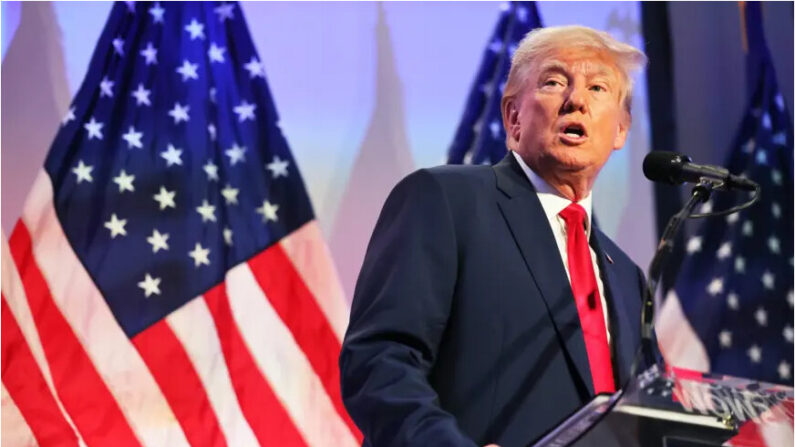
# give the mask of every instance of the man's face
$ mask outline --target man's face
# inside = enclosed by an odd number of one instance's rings
[[[564,177],[572,173],[588,178],[592,182],[612,151],[622,147],[626,138],[629,120],[621,104],[622,79],[614,63],[606,54],[593,49],[571,48],[556,50],[531,67],[514,108],[508,110],[509,132],[515,141],[514,148],[540,175],[548,174],[557,177]]]

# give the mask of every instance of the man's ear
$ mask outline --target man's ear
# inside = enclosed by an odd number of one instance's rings
[[[617,131],[614,140],[614,145],[613,149],[616,150],[621,149],[624,145],[626,141],[631,123],[631,115],[628,111],[623,111],[621,119],[619,119]]]
[[[504,98],[501,104],[503,121],[506,132],[508,145],[509,149],[515,149],[511,146],[519,141],[521,132],[521,128],[519,118],[519,111],[516,97],[510,97],[508,98]]]

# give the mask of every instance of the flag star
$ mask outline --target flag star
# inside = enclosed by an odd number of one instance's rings
[[[520,22],[525,23],[527,20],[528,16],[528,12],[527,8],[522,7],[518,7],[516,11],[516,13],[517,17]]]
[[[689,239],[687,243],[686,250],[688,254],[691,254],[700,251],[702,247],[702,238],[699,236],[694,236]]]
[[[100,82],[100,97],[108,96],[109,97],[113,97],[113,87],[116,82],[109,80],[106,75]]]
[[[731,242],[724,242],[720,247],[717,252],[717,258],[721,260],[728,258],[731,254],[732,250]]]
[[[153,46],[152,42],[148,42],[147,47],[141,50],[139,54],[145,58],[146,65],[157,64],[157,49]]]
[[[506,87],[506,82],[504,81],[499,84],[499,89],[501,93],[504,93],[505,85]]]
[[[254,110],[256,109],[256,104],[250,104],[244,100],[239,105],[233,108],[234,112],[238,115],[239,122],[243,122],[248,119],[254,120],[255,118]]]
[[[210,100],[212,103],[216,103],[216,97],[217,89],[214,87],[213,87],[209,89],[209,96]]]
[[[248,63],[244,64],[244,68],[248,71],[251,79],[258,77],[265,78],[264,65],[255,57],[253,55],[251,59]]]
[[[124,40],[119,37],[117,37],[113,39],[112,44],[113,47],[115,52],[121,56],[124,56],[123,45],[124,47]]]
[[[153,23],[164,23],[164,14],[165,10],[161,7],[159,2],[156,2],[154,6],[148,10],[149,14],[153,17]]]
[[[783,111],[785,106],[784,99],[781,93],[777,93],[774,99],[774,101],[778,109],[778,110]]]
[[[736,223],[739,219],[739,214],[735,212],[736,213],[732,213],[726,216],[726,220],[727,224],[731,224],[729,225]]]
[[[757,322],[760,326],[766,326],[767,324],[767,314],[766,310],[762,307],[759,307],[756,311],[754,315],[754,317]]]
[[[227,18],[231,20],[234,19],[233,10],[235,4],[226,3],[222,3],[224,4],[218,6],[214,8],[214,12],[217,14],[220,22],[224,22]]]
[[[707,214],[711,213],[713,209],[712,201],[710,200],[704,203],[703,203],[700,209],[700,213]]]
[[[182,121],[189,122],[189,113],[190,107],[189,105],[183,106],[177,101],[174,106],[168,113],[174,120],[175,125]]]
[[[147,272],[144,280],[138,283],[138,286],[143,289],[146,297],[148,297],[153,294],[160,295],[161,293],[159,286],[162,278],[154,278]]]
[[[176,191],[169,191],[162,185],[158,194],[154,195],[154,199],[158,202],[160,206],[160,210],[163,210],[168,207],[174,208],[176,207],[175,200]]]
[[[762,357],[762,353],[761,349],[758,345],[754,344],[748,349],[747,353],[753,363],[758,363],[760,362]]]
[[[787,293],[786,300],[790,307],[793,307],[794,302],[793,295],[793,291],[791,290]]]
[[[783,335],[785,340],[790,343],[793,343],[793,327],[788,325],[784,327],[783,331]]]
[[[749,220],[744,222],[742,229],[742,234],[745,236],[749,236],[749,237],[753,235],[753,223]]]
[[[205,39],[204,30],[204,25],[197,21],[194,17],[189,24],[184,27],[185,31],[186,31],[190,34],[191,40],[200,39]]]
[[[208,56],[211,62],[216,62],[221,63],[225,62],[224,53],[226,52],[226,48],[217,46],[215,43],[211,43],[211,45],[208,51]]]
[[[183,60],[182,65],[175,70],[182,75],[182,81],[184,82],[190,79],[198,79],[198,75],[197,70],[199,65],[191,63],[187,60]]]
[[[773,290],[774,288],[775,282],[775,278],[773,274],[769,271],[765,271],[762,276],[761,279],[766,290],[767,289]]]
[[[233,167],[237,162],[245,162],[245,153],[247,149],[243,146],[239,146],[235,143],[232,147],[226,150],[225,153],[230,159],[230,163]]]
[[[214,124],[210,123],[207,127],[208,132],[212,141],[215,141],[216,139],[217,132],[216,127]]]
[[[188,253],[189,257],[193,258],[195,266],[197,268],[202,264],[210,266],[209,255],[210,251],[209,248],[203,248],[199,242],[197,242],[193,250]]]
[[[230,228],[226,227],[223,230],[223,237],[226,245],[231,246],[233,245],[233,239],[232,241],[233,234],[232,230]]]
[[[263,216],[263,222],[267,222],[269,220],[276,222],[278,219],[277,212],[280,205],[270,203],[268,200],[264,200],[262,206],[256,209],[256,212]]]
[[[779,131],[781,132],[775,133],[772,137],[772,142],[777,145],[781,146],[785,146],[786,144],[786,133],[783,131]]]
[[[745,261],[743,257],[738,256],[735,260],[734,268],[737,273],[744,273],[745,271]]]
[[[76,118],[75,113],[75,107],[73,106],[72,108],[71,106],[62,120],[62,125],[65,125]]]
[[[721,347],[727,348],[731,347],[732,341],[732,335],[730,331],[726,330],[722,330],[719,334],[719,339]]]
[[[165,233],[161,233],[156,229],[154,229],[152,235],[147,238],[147,242],[151,244],[152,246],[153,253],[156,253],[160,250],[169,250],[168,242],[169,234]]]
[[[111,215],[111,219],[104,223],[104,227],[110,230],[111,234],[111,238],[114,238],[118,235],[126,236],[126,231],[124,227],[128,221],[125,219],[118,219],[115,213]]]
[[[779,240],[774,236],[776,235],[773,235],[768,239],[767,244],[768,242],[768,247],[772,253],[776,254],[780,253],[780,244]]]
[[[151,104],[149,97],[151,90],[147,90],[142,83],[139,83],[137,89],[130,94],[136,99],[136,105],[140,106],[141,104],[145,105],[150,106]]]
[[[765,112],[762,118],[762,123],[764,128],[769,129],[772,127],[771,120],[769,113]]]
[[[743,143],[742,149],[744,153],[750,154],[754,151],[755,147],[755,140],[751,137],[744,145]]]
[[[727,296],[727,303],[730,309],[734,310],[738,310],[739,308],[739,298],[737,294],[733,292],[730,292]]]
[[[290,161],[285,160],[281,160],[278,156],[274,156],[272,162],[267,164],[266,167],[269,171],[270,170],[273,178],[277,178],[281,176],[287,177],[288,175],[287,169]]]
[[[790,378],[791,370],[791,365],[785,361],[783,360],[782,360],[778,367],[778,373],[780,378],[785,380]]]
[[[756,162],[761,165],[766,164],[767,164],[767,156],[765,150],[760,148],[757,152],[756,157]]]
[[[776,169],[772,169],[771,172],[771,179],[773,183],[777,185],[781,185],[782,183],[782,172]]]
[[[134,175],[128,175],[123,168],[118,176],[113,178],[113,182],[115,182],[119,187],[119,193],[123,193],[126,190],[134,192],[133,181],[135,177]]]
[[[509,55],[512,57],[515,52],[518,48],[518,44],[517,43],[513,43],[509,45]]]
[[[499,39],[495,39],[488,46],[489,50],[495,53],[499,53],[502,50],[503,44]]]
[[[775,202],[771,204],[771,212],[774,218],[778,219],[781,215],[781,208],[779,204]]]
[[[238,192],[239,194],[239,189],[233,188],[228,184],[224,189],[222,189],[221,193],[225,200],[227,205],[233,204],[238,204],[237,198]]]
[[[208,182],[213,180],[217,181],[219,179],[218,172],[218,166],[216,165],[210,160],[203,166],[203,170],[204,170],[208,177]]]
[[[131,149],[134,147],[139,148],[143,148],[143,145],[141,141],[143,134],[142,132],[137,132],[133,126],[130,126],[129,131],[121,136],[128,144],[128,148]]]
[[[722,278],[715,278],[708,284],[707,290],[710,295],[715,296],[723,292],[724,286]]]
[[[182,165],[181,155],[183,151],[170,144],[169,143],[166,151],[161,152],[160,156],[165,159],[167,163],[167,168],[175,164],[178,165]]]
[[[78,166],[73,168],[72,171],[77,177],[77,183],[79,184],[84,180],[89,182],[93,182],[93,179],[91,175],[91,171],[93,170],[93,166],[85,165],[83,161],[79,160]]]
[[[215,210],[215,206],[209,204],[209,203],[206,199],[202,201],[202,205],[196,208],[196,210],[201,216],[202,222],[211,221],[215,222],[216,218],[214,214]]]
[[[128,12],[135,14],[135,1],[125,1],[125,3],[128,8]]]
[[[495,120],[490,123],[489,127],[493,138],[496,139],[499,137],[501,128],[500,123]]]

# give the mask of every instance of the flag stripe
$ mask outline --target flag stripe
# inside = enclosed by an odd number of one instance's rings
[[[186,352],[165,320],[160,320],[133,338],[133,343],[149,368],[177,418],[191,446],[225,447],[227,444],[206,394]]]
[[[140,441],[146,445],[188,446],[187,441],[178,422],[144,362],[114,317],[102,295],[77,257],[59,222],[53,206],[52,184],[46,172],[42,171],[29,194],[22,220],[26,234],[35,234],[33,253],[41,273],[38,280],[52,291],[48,296],[53,310],[69,323],[77,342],[88,356]],[[54,383],[59,387],[55,366],[50,362]],[[97,421],[100,408],[87,411]],[[62,390],[58,389],[55,394],[63,401]],[[47,331],[40,333],[43,346]],[[69,414],[73,421],[77,416],[69,409]],[[78,427],[78,433],[88,443],[86,438]],[[36,314],[31,301],[32,314]]]
[[[337,361],[341,346],[315,300],[292,265],[281,246],[276,245],[255,256],[248,262],[257,282],[274,309],[293,335],[294,339],[306,356],[323,385],[334,406],[358,441],[362,440],[361,434],[345,410],[341,396],[339,370]]]
[[[655,320],[658,343],[665,359],[668,364],[683,368],[704,372],[710,370],[709,358],[707,352],[700,339],[696,334],[685,315],[676,292],[672,289],[668,294]]]
[[[331,326],[339,342],[343,339],[348,320],[348,305],[329,251],[324,241],[320,228],[314,219],[282,239],[279,244],[304,282]]]
[[[220,284],[206,293],[204,297],[215,324],[234,388],[244,414],[261,445],[306,446],[295,425],[259,369],[234,320],[224,284]]]
[[[211,314],[203,297],[198,297],[184,305],[165,319],[190,358],[226,438],[228,445],[238,447],[255,446],[259,445],[241,410],[232,385],[227,367]]]
[[[33,257],[33,248],[29,232],[25,225],[21,222],[16,225],[9,242],[11,252],[18,269],[41,339],[45,354],[49,362],[58,394],[86,443],[91,446],[115,445],[120,446],[139,446],[139,442],[117,404],[66,320],[53,301],[43,276]],[[95,412],[102,414],[103,418],[97,418]]]
[[[2,353],[2,381],[11,398],[18,403],[17,407],[39,444],[46,445],[78,445],[76,434],[64,418],[38,367],[17,323],[9,309],[4,294],[0,306]]]
[[[233,317],[255,361],[302,435],[309,446],[351,446],[360,445],[338,413],[306,356],[283,321],[273,308],[257,282],[248,264],[241,264],[230,270],[226,278],[226,289]]]
[[[0,445],[19,447],[35,447],[39,445],[30,429],[15,403],[11,398],[4,386],[0,386],[0,406],[3,408],[0,411],[0,427],[3,427],[0,431]]]

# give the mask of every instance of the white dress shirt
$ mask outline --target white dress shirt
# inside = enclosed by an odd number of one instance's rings
[[[517,153],[512,153],[536,190],[538,197],[554,235],[567,276],[571,283],[567,253],[567,234],[565,220],[558,214],[572,203],[547,183],[531,169]],[[577,203],[585,209],[587,215],[586,226],[586,236],[589,241],[589,246],[592,263],[600,296],[607,336],[608,343],[610,343],[611,337],[609,326],[608,311],[601,274],[596,252],[590,245],[592,210],[592,194],[590,193]]]

